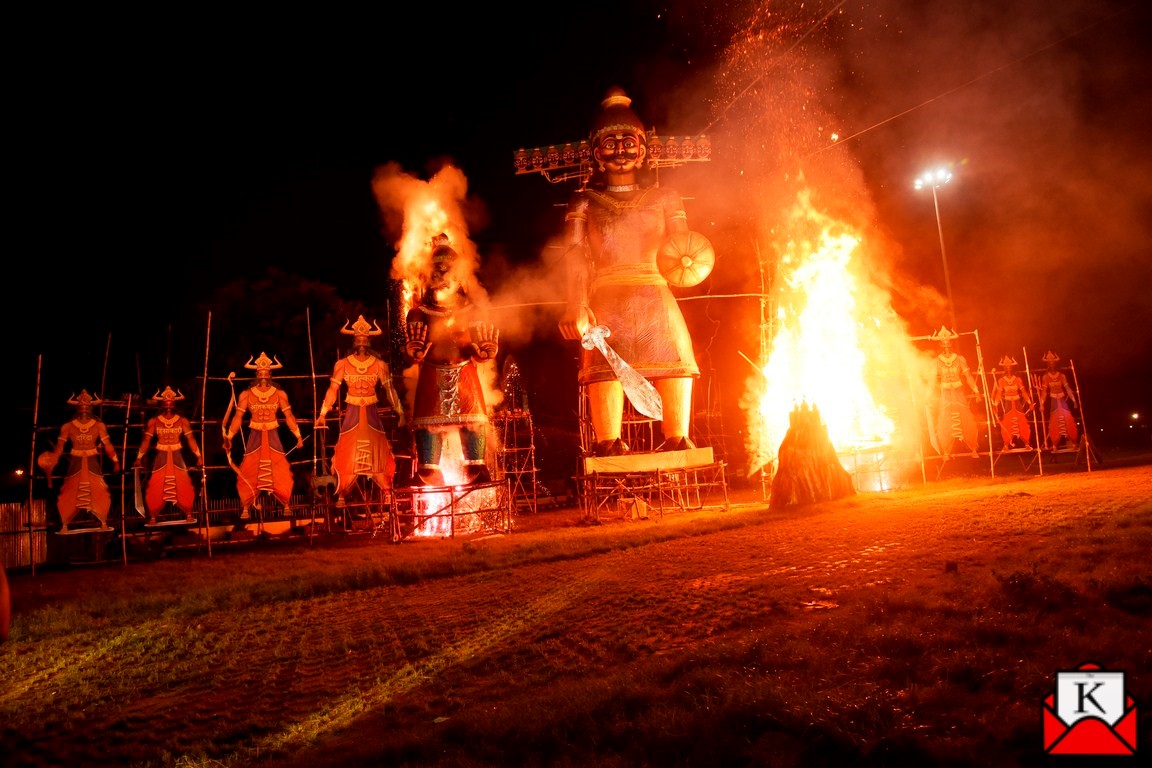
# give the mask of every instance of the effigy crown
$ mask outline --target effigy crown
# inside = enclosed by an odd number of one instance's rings
[[[383,331],[374,320],[370,325],[361,313],[358,317],[357,321],[349,326],[348,320],[340,332],[343,334],[357,336],[373,336],[382,335]]]
[[[245,368],[260,371],[268,371],[278,369],[283,367],[281,363],[274,357],[270,359],[262,350],[259,356],[255,359],[254,364],[252,358],[245,364]]]
[[[166,386],[162,393],[159,389],[151,398],[152,402],[175,402],[185,399],[185,396],[178,390],[174,392],[170,386]]]
[[[947,341],[951,342],[959,337],[956,333],[942,325],[940,329],[931,336],[931,340],[942,341]]]
[[[68,405],[93,405],[102,403],[104,401],[98,395],[94,397],[91,395],[85,389],[81,391],[79,396],[74,395],[67,400]]]

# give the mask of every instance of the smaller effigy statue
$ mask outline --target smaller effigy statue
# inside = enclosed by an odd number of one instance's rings
[[[279,435],[280,415],[296,440],[296,448],[301,447],[304,441],[286,392],[272,381],[272,370],[282,368],[282,363],[262,352],[260,356],[245,363],[245,368],[255,371],[255,381],[235,399],[235,410],[230,422],[227,413],[224,419],[223,445],[229,464],[237,474],[237,488],[241,501],[241,517],[247,517],[259,494],[267,492],[282,504],[285,514],[289,511],[294,480],[289,462]],[[238,467],[231,458],[232,440],[240,432],[245,413],[249,414],[249,433],[245,442],[244,457]]]
[[[120,460],[111,441],[106,425],[92,414],[92,407],[103,402],[99,396],[93,397],[85,389],[77,396],[70,397],[67,402],[75,408],[75,417],[63,425],[54,449],[40,454],[38,464],[47,473],[50,487],[52,473],[66,449],[70,445],[68,465],[57,499],[57,506],[62,525],[59,533],[69,533],[69,526],[80,511],[87,510],[100,521],[100,531],[112,530],[106,523],[112,501],[101,468],[100,454],[102,450],[112,462],[114,473],[120,469]]]
[[[441,486],[446,483],[442,463],[446,439],[453,433],[459,436],[465,483],[483,483],[492,480],[485,458],[489,420],[484,392],[477,365],[494,359],[498,351],[499,331],[485,319],[484,314],[472,301],[455,269],[459,258],[445,234],[439,234],[432,241],[432,276],[419,304],[410,309],[405,320],[405,357],[419,367],[410,424],[416,444],[417,478],[425,486]]]
[[[1079,433],[1072,409],[1077,408],[1077,402],[1067,378],[1057,365],[1061,358],[1050,349],[1041,359],[1047,363],[1047,370],[1040,378],[1038,389],[1038,400],[1047,408],[1047,433],[1045,443],[1047,449],[1054,451],[1077,446]]]
[[[166,386],[163,392],[157,391],[150,400],[160,405],[160,413],[148,420],[134,465],[138,469],[148,465],[147,459],[154,437],[156,452],[149,467],[150,473],[143,495],[143,501],[149,524],[156,524],[160,513],[171,503],[185,514],[185,522],[195,522],[193,511],[196,493],[183,453],[185,441],[198,467],[202,462],[202,455],[189,419],[176,412],[176,403],[184,399],[184,394]],[[137,475],[138,493],[140,488]]]
[[[938,388],[938,411],[934,426],[937,450],[947,459],[951,456],[954,443],[958,441],[964,444],[974,457],[978,455],[978,427],[969,406],[964,387],[968,388],[974,397],[981,398],[980,391],[966,358],[953,350],[952,344],[960,336],[943,325],[931,338],[941,343],[941,351],[935,358],[935,384]]]
[[[331,465],[336,477],[337,507],[345,507],[345,494],[359,476],[368,476],[383,490],[392,489],[396,463],[389,438],[378,409],[378,389],[382,389],[388,404],[399,417],[399,426],[404,426],[404,416],[388,364],[374,353],[370,346],[371,337],[384,333],[374,321],[371,325],[361,314],[354,324],[346,323],[341,333],[353,336],[353,351],[336,363],[315,424],[316,429],[327,429],[326,417],[337,401],[342,386],[346,388],[343,417]]]
[[[1031,430],[1026,415],[1032,410],[1033,404],[1026,380],[1017,375],[1014,370],[1018,362],[1013,358],[1006,355],[998,362],[1004,372],[996,381],[991,397],[992,404],[1000,407],[1001,411],[999,422],[1005,450],[1020,449],[1031,450]]]

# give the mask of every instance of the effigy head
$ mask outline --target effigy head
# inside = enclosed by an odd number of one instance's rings
[[[432,272],[425,296],[425,302],[434,306],[448,307],[459,303],[463,294],[463,276],[457,273],[460,268],[458,252],[453,248],[447,234],[441,233],[432,238],[431,244],[432,248],[431,256]]]
[[[594,156],[601,168],[612,158],[618,158],[624,161],[635,161],[637,166],[642,165],[647,152],[647,135],[642,122],[631,108],[631,99],[620,87],[612,87],[601,103],[601,109],[594,122],[590,137]]]
[[[601,110],[595,119],[590,138],[594,145],[606,135],[627,131],[639,136],[645,142],[647,138],[643,123],[630,107],[632,99],[626,95],[622,88],[612,86],[601,103]]]

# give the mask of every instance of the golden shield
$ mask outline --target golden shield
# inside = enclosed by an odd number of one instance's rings
[[[715,264],[715,253],[713,247],[707,238],[701,234],[689,231],[675,233],[662,245],[657,255],[657,265],[660,272],[670,285],[681,288],[688,288],[698,285],[709,276]]]

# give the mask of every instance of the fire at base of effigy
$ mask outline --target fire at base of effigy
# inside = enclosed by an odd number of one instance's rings
[[[412,539],[447,538],[487,533],[510,533],[513,526],[511,495],[507,483],[491,482],[466,485],[438,487],[417,487],[397,489],[397,508],[394,514],[394,536],[397,540]]]

